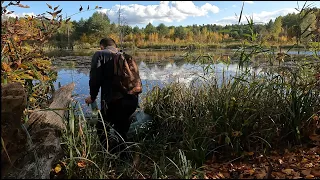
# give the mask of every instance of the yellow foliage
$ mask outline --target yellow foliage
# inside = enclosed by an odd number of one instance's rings
[[[60,164],[56,164],[58,165],[54,168],[55,173],[59,173],[62,169],[61,165]]]
[[[287,42],[288,38],[285,36],[281,36],[279,39],[280,42]]]
[[[4,62],[3,61],[1,67],[3,71],[8,72],[12,71],[11,70],[10,66],[6,63]]]

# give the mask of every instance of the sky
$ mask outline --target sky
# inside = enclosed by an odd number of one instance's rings
[[[101,9],[84,12],[74,15],[70,18],[73,20],[87,19],[96,11],[106,13],[112,22],[118,23],[118,15],[119,7],[121,7],[121,12],[124,22],[131,26],[145,27],[149,22],[156,26],[162,23],[168,26],[177,26],[181,25],[183,26],[196,24],[200,25],[205,24],[215,24],[222,25],[237,24],[242,4],[244,2],[244,10],[243,15],[248,16],[252,16],[255,23],[266,23],[281,15],[285,15],[289,13],[297,12],[296,8],[301,8],[306,1],[222,1],[20,1],[21,4],[30,6],[30,8],[25,8],[11,7],[7,9],[15,12],[9,16],[20,16],[41,14],[42,13],[50,10],[46,4],[47,3],[54,7],[59,6],[58,10],[62,8],[63,16],[69,16],[78,12],[81,4],[85,10],[88,6],[92,8],[98,5],[102,7]],[[312,7],[316,7],[320,8],[320,1],[308,1],[307,4],[312,4]],[[246,24],[246,18],[242,18],[242,22]]]

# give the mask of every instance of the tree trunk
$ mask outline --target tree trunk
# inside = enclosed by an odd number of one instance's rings
[[[6,178],[16,178],[39,179],[50,179],[50,172],[54,165],[63,155],[63,153],[60,144],[60,138],[62,131],[66,129],[63,118],[65,110],[71,101],[71,95],[75,85],[76,84],[72,83],[62,87],[55,92],[53,96],[53,101],[50,106],[48,110],[40,110],[36,111],[31,114],[28,122],[23,126],[28,130],[27,139],[28,144],[25,144],[25,151],[20,153],[19,157],[14,163],[15,167],[10,169],[10,171],[6,176]]]

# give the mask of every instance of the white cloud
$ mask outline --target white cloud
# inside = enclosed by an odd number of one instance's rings
[[[254,2],[252,1],[244,1],[244,3],[250,4],[254,4]]]
[[[236,5],[232,5],[233,8],[238,7]]]
[[[247,21],[245,17],[253,17],[253,21],[256,23],[267,23],[272,19],[273,21],[276,17],[280,16],[284,16],[290,13],[298,13],[298,11],[296,9],[292,8],[286,8],[275,11],[269,12],[266,11],[262,11],[261,13],[254,13],[250,15],[246,14],[242,16],[241,21],[241,23],[247,23]],[[230,16],[228,17],[223,18],[220,20],[216,21],[216,24],[222,25],[233,24],[237,24],[239,19],[239,17],[234,16]]]
[[[37,16],[32,12],[30,13],[16,13],[8,14],[5,16],[10,17],[15,17],[13,18],[17,17],[21,17],[32,16]]]
[[[179,22],[185,19],[190,16],[196,17],[203,16],[207,16],[209,12],[216,13],[220,12],[217,6],[207,3],[201,6],[197,6],[191,1],[171,1],[173,2],[165,1],[160,1],[159,5],[143,5],[135,4],[125,5],[121,5],[121,12],[123,18],[125,19],[126,23],[130,25],[135,24],[146,24],[153,21],[172,22],[176,21]],[[106,13],[112,22],[118,22],[118,13],[120,5],[116,5],[109,9],[97,10],[100,12]]]

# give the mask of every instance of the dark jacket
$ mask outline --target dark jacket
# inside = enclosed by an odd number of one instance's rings
[[[93,56],[91,64],[90,75],[89,85],[90,87],[90,95],[93,102],[96,98],[99,92],[100,86],[101,88],[101,101],[105,100],[107,104],[108,103],[112,100],[112,95],[113,97],[112,91],[113,73],[114,75],[112,55],[110,51],[111,49],[113,52],[118,51],[116,47],[109,46],[105,48],[107,49],[97,51]]]

